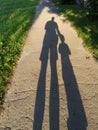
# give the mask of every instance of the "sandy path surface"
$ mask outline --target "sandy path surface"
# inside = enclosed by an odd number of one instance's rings
[[[0,130],[98,130],[98,63],[92,58],[91,54],[84,49],[82,44],[82,40],[78,37],[76,32],[71,26],[68,20],[65,19],[62,14],[59,13],[54,7],[52,3],[47,0],[42,0],[37,8],[36,16],[29,31],[23,51],[17,65],[14,76],[11,83],[12,85],[5,98],[4,106],[5,110],[1,113],[0,118]]]

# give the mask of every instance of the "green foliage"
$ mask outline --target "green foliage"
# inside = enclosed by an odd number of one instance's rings
[[[98,15],[98,1],[96,0],[88,0],[86,8],[88,12],[88,14],[92,16],[97,15]]]
[[[86,12],[85,12],[79,8],[75,5],[58,5],[57,7],[62,13],[63,11],[64,16],[69,20],[71,21],[73,27],[75,27],[78,33],[78,35],[82,37],[84,41],[84,45],[87,46],[95,58],[98,59],[98,23],[96,19],[95,20],[91,20],[87,17]]]
[[[13,69],[15,65],[16,61],[20,54],[22,46],[23,46],[23,41],[25,37],[25,35],[30,26],[31,21],[33,16],[34,16],[36,5],[37,5],[39,0],[0,0],[0,101],[3,97],[5,92],[6,86],[9,82],[10,81],[9,78]]]
[[[70,4],[74,3],[74,0],[52,0],[53,2],[63,4]]]

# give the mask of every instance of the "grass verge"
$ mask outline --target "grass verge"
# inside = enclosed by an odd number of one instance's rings
[[[37,5],[39,0],[0,0],[0,104],[2,104],[3,98],[7,89],[8,82],[9,84],[10,82],[10,76],[15,66],[15,64],[20,54],[23,44],[24,39],[29,28],[31,24],[32,19],[35,13],[36,5]]]
[[[76,29],[79,36],[82,37],[83,41],[84,39],[84,44],[90,51],[97,60],[98,58],[98,19],[94,17],[94,19],[91,19],[87,17],[87,12],[82,10],[78,7],[76,6],[78,5],[57,5],[57,7],[64,15],[69,21],[71,21],[73,27],[75,27],[75,29]]]

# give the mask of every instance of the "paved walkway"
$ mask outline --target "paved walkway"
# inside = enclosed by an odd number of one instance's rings
[[[5,98],[4,108],[5,108],[0,117],[0,130],[98,130],[98,64],[92,57],[89,52],[88,52],[83,48],[82,41],[77,35],[75,31],[70,25],[69,21],[62,16],[54,7],[52,3],[47,0],[42,0],[37,8],[35,19],[29,31],[23,51],[20,59],[18,62],[13,79],[12,80],[12,85]]]

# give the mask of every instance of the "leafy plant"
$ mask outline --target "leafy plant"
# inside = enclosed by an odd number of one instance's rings
[[[80,8],[77,7],[77,5],[57,5],[57,7],[64,15],[69,21],[71,21],[72,26],[76,29],[79,36],[82,37],[83,41],[84,39],[84,44],[91,52],[93,56],[97,59],[98,59],[98,24],[97,19],[92,20],[88,18],[85,11],[80,9]]]
[[[37,5],[39,0],[0,0],[0,101],[3,98],[6,91],[5,91],[7,87],[7,84],[10,83],[10,78],[9,78],[12,72],[16,62],[20,54],[23,44],[24,39],[29,28],[33,17],[35,12],[36,6]]]
[[[98,16],[98,1],[96,0],[87,0],[86,6],[86,10],[87,10],[89,15],[93,16],[97,14]]]

